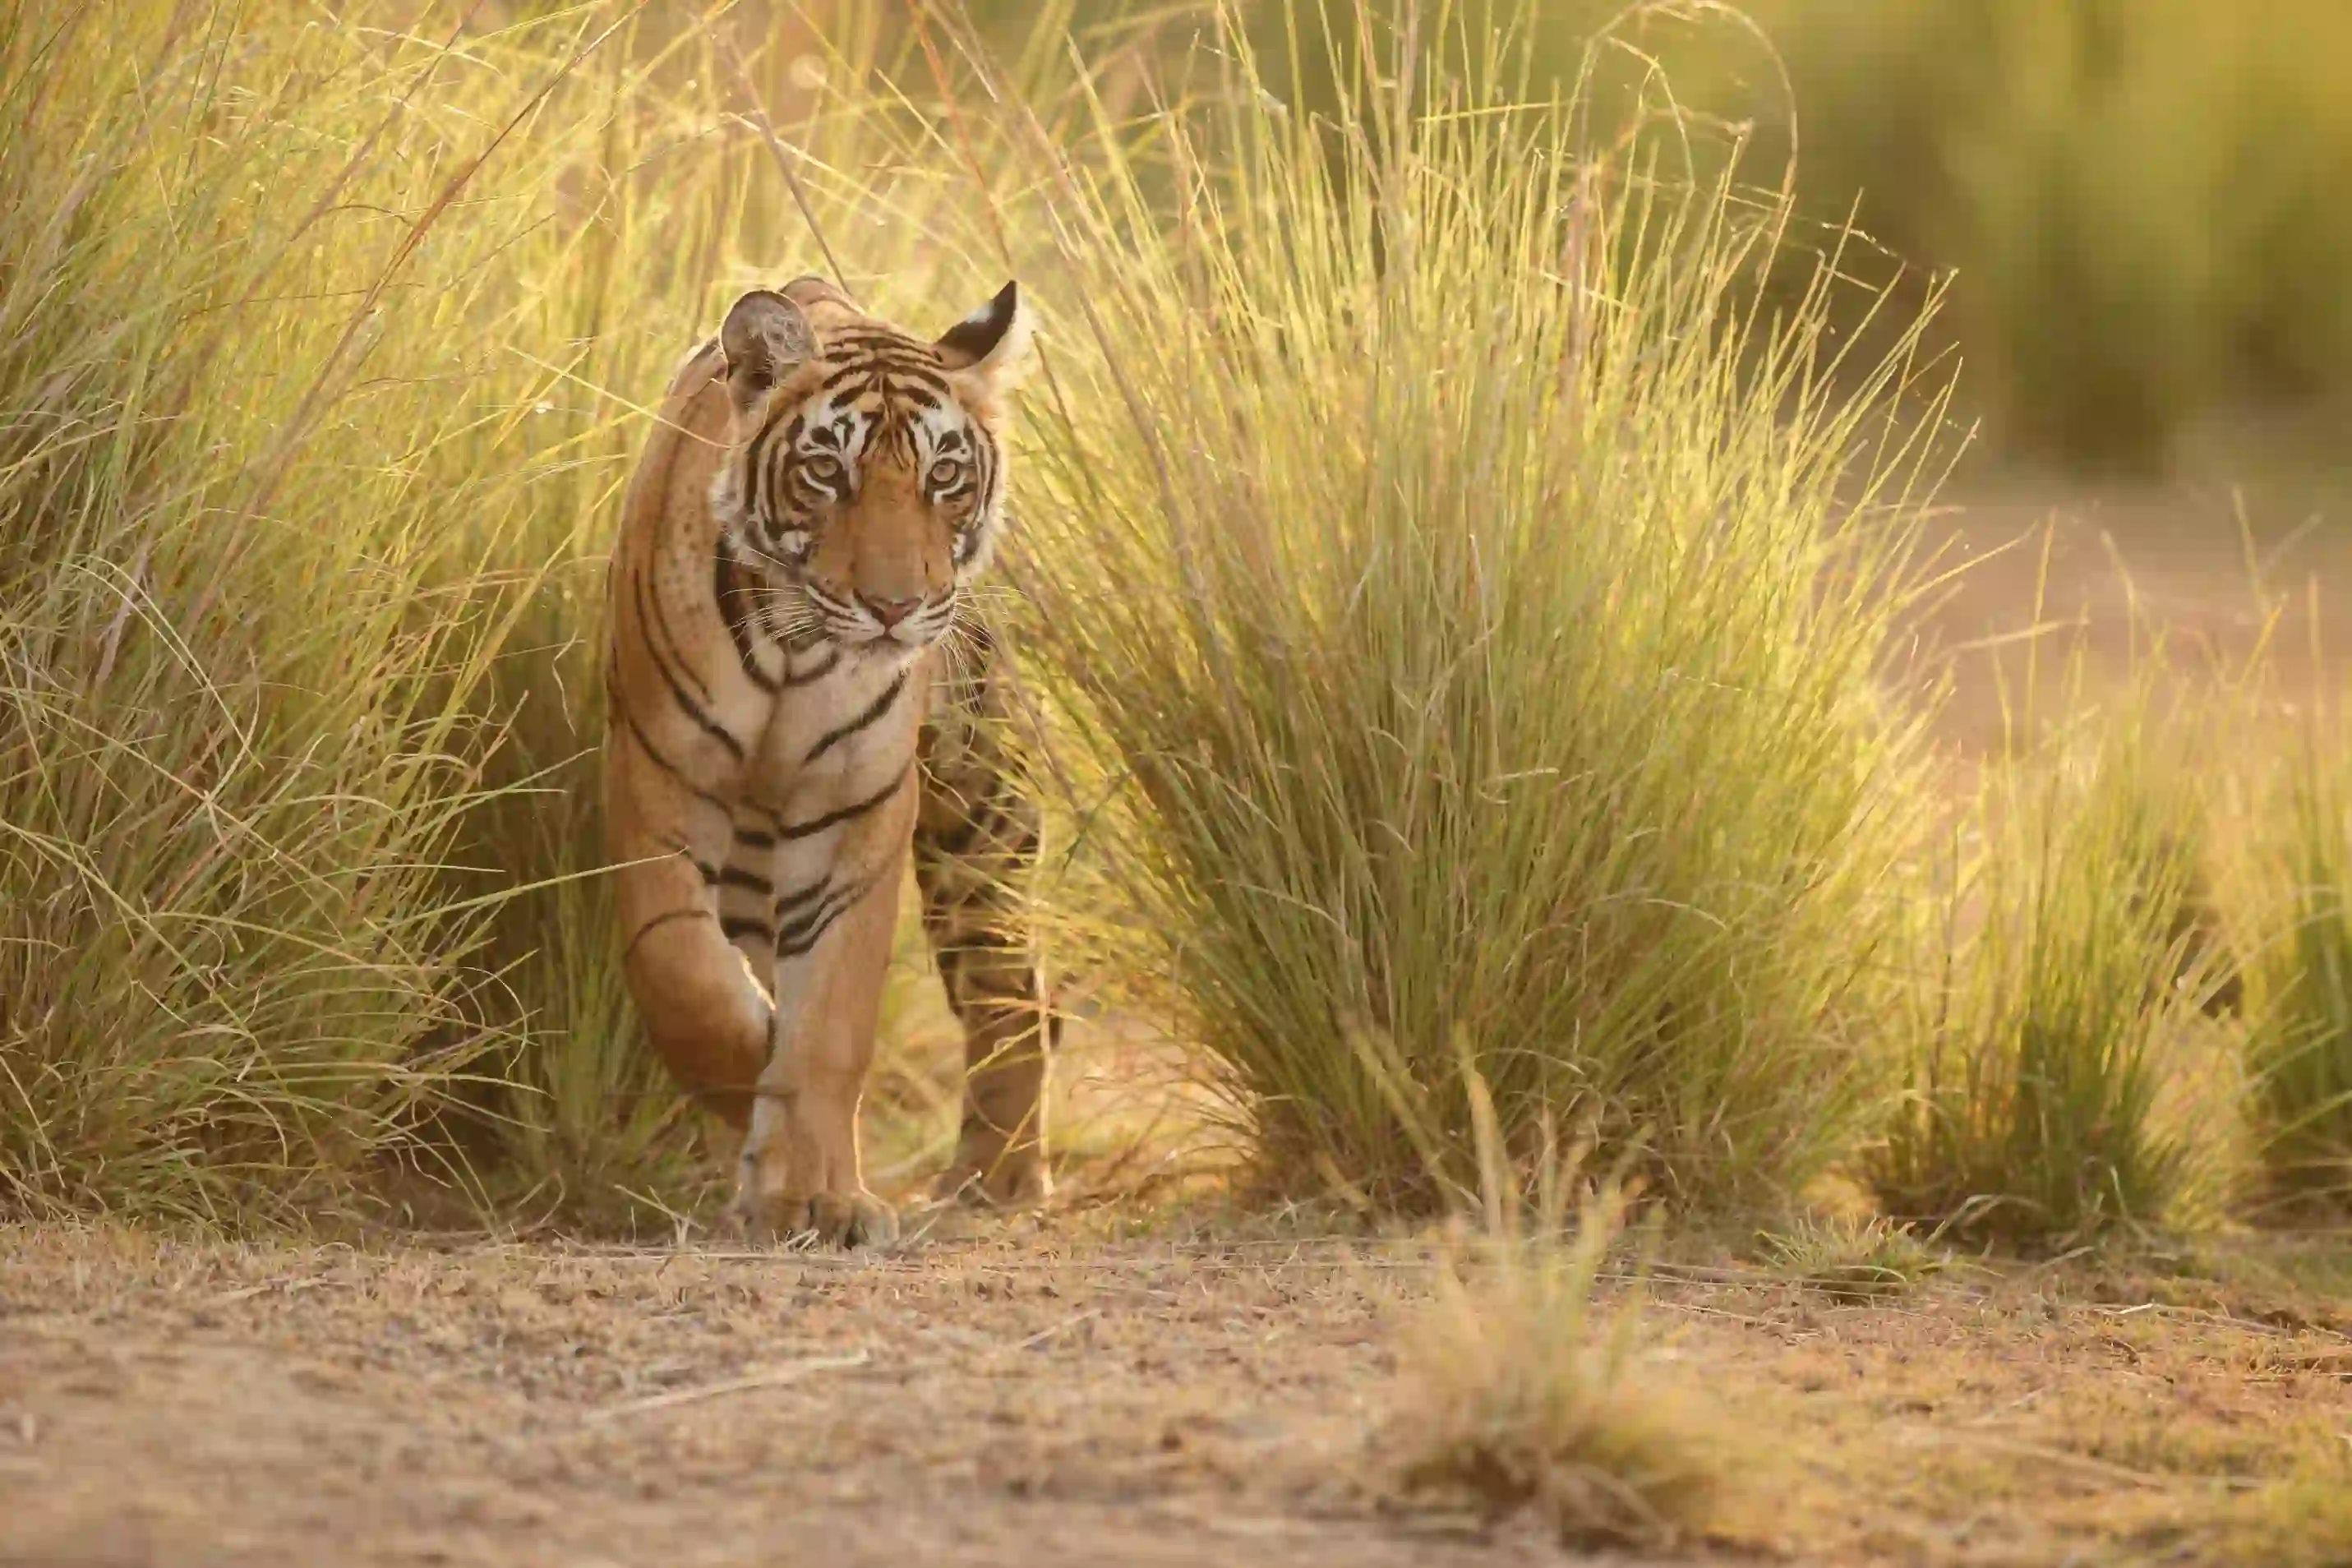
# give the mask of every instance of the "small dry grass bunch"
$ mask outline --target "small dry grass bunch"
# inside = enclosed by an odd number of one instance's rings
[[[1434,1306],[1406,1343],[1402,1394],[1382,1444],[1400,1494],[1420,1502],[1469,1507],[1492,1522],[1530,1510],[1569,1546],[1668,1545],[1698,1529],[1717,1499],[1720,1467],[1710,1436],[1681,1401],[1641,1373],[1636,1314],[1631,1306],[1597,1310],[1592,1289],[1622,1226],[1622,1199],[1612,1192],[1587,1202],[1572,1231],[1539,1225],[1532,1237],[1505,1233],[1460,1255]]]
[[[1845,1218],[1807,1218],[1786,1231],[1759,1233],[1758,1242],[1773,1274],[1786,1281],[1817,1290],[1837,1300],[1862,1300],[1904,1294],[1944,1269],[1947,1259],[1907,1227],[1880,1215],[1863,1220]]]

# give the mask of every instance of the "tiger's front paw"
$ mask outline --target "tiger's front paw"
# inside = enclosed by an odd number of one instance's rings
[[[813,1194],[743,1194],[730,1206],[730,1213],[736,1233],[756,1245],[804,1245],[812,1243],[845,1247],[887,1246],[898,1238],[898,1226],[894,1210],[868,1193],[819,1193]]]

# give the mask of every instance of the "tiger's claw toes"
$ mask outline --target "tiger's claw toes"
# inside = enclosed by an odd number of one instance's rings
[[[740,1234],[757,1246],[803,1246],[813,1244],[847,1248],[887,1246],[898,1239],[899,1230],[893,1209],[867,1194],[821,1193],[808,1195],[774,1194],[755,1198],[730,1207],[730,1217],[740,1210]]]

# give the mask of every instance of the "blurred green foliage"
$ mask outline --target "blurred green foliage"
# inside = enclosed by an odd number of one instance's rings
[[[1260,2],[1254,36],[1270,81],[1290,83],[1303,110],[1334,116],[1342,92],[1376,76],[1393,91],[1409,26],[1414,58],[1460,66],[1523,27],[1537,34],[1526,93],[1541,98],[1589,75],[1592,136],[1606,141],[1628,131],[1612,107],[1656,98],[1633,89],[1655,70],[1692,118],[1671,132],[1678,149],[1709,143],[1686,132],[1723,128],[1746,146],[1746,177],[1778,186],[1792,153],[1802,212],[1830,226],[1851,218],[1886,249],[1884,268],[1957,273],[1947,323],[1969,363],[1962,392],[2012,454],[2114,472],[2158,469],[2186,423],[2219,408],[2314,402],[2345,391],[2352,373],[2352,4],[2320,0],[1747,0],[1737,8],[1709,0],[1471,0],[1412,8],[1336,0],[1319,13]],[[1210,47],[1192,13],[1172,10],[1156,26],[1163,57]],[[1138,13],[1124,0],[1081,0],[1079,21]]]
[[[2300,400],[2342,389],[2352,363],[2352,5],[2321,0],[1759,0],[1759,14],[1788,61],[1803,131],[1802,187],[1815,210],[1832,210],[1857,195],[1862,226],[1909,259],[1958,268],[1954,301],[1977,395],[1992,405],[2008,442],[2029,452],[2106,467],[2151,467],[2183,421],[2220,402]]]

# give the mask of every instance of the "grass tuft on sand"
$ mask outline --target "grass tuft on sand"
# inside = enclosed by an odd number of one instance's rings
[[[1457,1226],[1451,1266],[1438,1276],[1436,1296],[1413,1322],[1401,1347],[1400,1395],[1376,1444],[1401,1501],[1414,1506],[1467,1507],[1491,1523],[1527,1511],[1571,1548],[1669,1547],[1706,1525],[1721,1498],[1724,1456],[1716,1433],[1643,1363],[1638,1300],[1603,1310],[1594,1293],[1624,1234],[1625,1192],[1612,1183],[1584,1193],[1571,1212],[1567,1199],[1578,1162],[1545,1161],[1532,1226],[1526,1220],[1483,1086],[1472,1080],[1486,1175],[1482,1230],[1470,1241]]]
[[[2205,795],[2194,764],[2195,717],[2169,710],[2159,696],[2160,654],[2150,652],[2136,685],[2105,710],[2084,700],[2079,648],[2071,664],[2065,721],[1984,765],[1975,799],[1959,816],[1916,989],[1894,1017],[1899,1101],[1863,1166],[1885,1213],[1964,1236],[2038,1247],[2081,1242],[2115,1225],[2160,1223],[2212,1145],[2204,1130],[2158,1113],[2178,1037],[2218,980],[2213,955],[2200,944]]]
[[[2263,917],[2247,973],[2250,1023],[2245,1044],[2247,1119],[2253,1135],[2255,1207],[2274,1217],[2340,1215],[2352,1202],[2352,817],[2344,783],[2348,760],[2328,704],[2322,703],[2273,771],[2267,809],[2254,835],[2255,889],[2248,898]]]
[[[1845,1216],[1804,1218],[1784,1229],[1762,1232],[1756,1239],[1772,1276],[1842,1300],[1863,1300],[1903,1295],[1945,1269],[1947,1258],[1910,1228],[1878,1215],[1860,1219]]]

